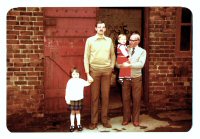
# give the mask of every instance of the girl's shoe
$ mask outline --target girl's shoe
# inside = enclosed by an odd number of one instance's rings
[[[118,79],[118,81],[122,86],[123,82],[123,79]]]
[[[75,126],[70,126],[70,132],[74,132],[75,128]]]
[[[81,125],[79,125],[77,126],[78,130],[78,131],[82,131],[83,129]]]

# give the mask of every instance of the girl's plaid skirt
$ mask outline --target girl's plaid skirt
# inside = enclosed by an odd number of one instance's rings
[[[82,104],[82,99],[80,100],[74,101],[70,101],[69,109],[72,110],[81,110],[83,105]]]

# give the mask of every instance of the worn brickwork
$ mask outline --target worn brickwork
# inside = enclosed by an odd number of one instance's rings
[[[192,84],[192,58],[182,58],[177,55],[175,50],[176,46],[176,8],[150,8],[149,27],[149,99],[152,110],[153,109],[169,110],[187,108],[191,108]]]
[[[43,104],[44,99],[43,84],[44,69],[43,58],[43,12],[41,8],[15,8],[8,11],[7,16],[7,115],[17,114],[24,113],[33,113],[38,114],[43,111]]]

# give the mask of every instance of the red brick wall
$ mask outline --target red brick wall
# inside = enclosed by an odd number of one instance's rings
[[[164,110],[169,109],[171,110],[174,109],[191,108],[192,84],[192,58],[182,58],[175,54],[176,42],[176,8],[150,8],[149,27],[149,96],[150,104],[152,109],[160,109]],[[181,75],[176,73],[175,67],[180,67],[177,69],[182,71]]]
[[[41,8],[14,8],[9,11],[7,15],[7,115],[19,113],[39,113],[43,111],[44,94],[43,89],[43,77],[44,73],[43,56],[43,12]]]

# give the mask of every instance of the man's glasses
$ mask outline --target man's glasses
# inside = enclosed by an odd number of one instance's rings
[[[137,40],[130,40],[132,39],[128,40],[132,42],[139,41]]]

